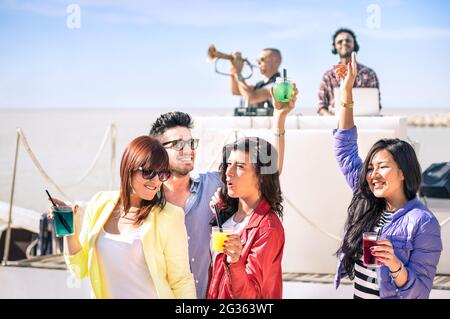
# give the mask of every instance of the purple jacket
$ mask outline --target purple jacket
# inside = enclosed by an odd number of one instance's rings
[[[394,248],[395,255],[402,261],[408,272],[408,279],[404,287],[398,288],[391,277],[388,267],[382,266],[377,269],[380,288],[380,298],[389,299],[406,298],[404,299],[428,298],[433,285],[433,281],[442,250],[442,244],[440,232],[440,226],[434,215],[415,197],[404,206],[392,214],[392,220],[383,227],[382,234],[385,238],[391,241]],[[337,129],[333,131],[335,142],[334,146],[336,158],[344,175],[354,193],[358,186],[359,175],[363,164],[361,159],[358,155],[357,136],[357,128],[348,129]],[[339,285],[341,278],[346,274],[343,265],[343,253],[339,257],[338,268],[335,279],[336,289]]]

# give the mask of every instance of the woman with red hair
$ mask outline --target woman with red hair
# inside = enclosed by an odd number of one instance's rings
[[[196,298],[195,287],[188,261],[187,237],[184,221],[183,209],[166,202],[161,184],[170,177],[168,154],[164,147],[154,138],[147,136],[141,136],[130,142],[123,153],[120,169],[121,184],[120,191],[107,191],[96,194],[89,203],[84,214],[81,229],[75,228],[74,234],[64,237],[64,257],[71,271],[79,280],[89,275],[93,298]],[[74,207],[74,218],[78,218],[77,207]],[[60,200],[53,199],[57,205],[64,205]]]

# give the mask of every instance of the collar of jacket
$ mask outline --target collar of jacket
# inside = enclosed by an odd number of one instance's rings
[[[261,221],[267,213],[271,211],[271,208],[269,204],[265,198],[263,197],[257,207],[255,208],[253,213],[246,228],[247,229],[258,227],[261,222]]]
[[[420,207],[421,209],[428,210],[417,197],[416,195],[415,197],[410,200],[401,208],[397,210],[392,213],[392,217],[391,222],[401,217],[410,211],[415,208]]]

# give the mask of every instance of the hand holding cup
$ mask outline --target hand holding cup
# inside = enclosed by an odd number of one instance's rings
[[[227,256],[227,262],[230,263],[234,263],[238,262],[239,259],[242,251],[242,245],[240,237],[238,234],[228,234],[227,236],[228,238],[224,241],[223,248],[224,246],[223,251]]]
[[[357,70],[356,53],[352,51],[351,60],[345,64],[340,63],[340,64],[334,66],[334,72],[336,76],[339,80],[342,80],[341,85],[341,89],[350,90],[353,88],[357,74]]]
[[[52,202],[53,206],[49,208],[47,216],[49,220],[54,220],[55,230],[57,237],[66,236],[74,235],[75,231],[74,225],[77,224],[73,221],[75,220],[78,212],[78,205],[72,206],[68,205],[62,201],[58,199],[49,197],[49,200]]]

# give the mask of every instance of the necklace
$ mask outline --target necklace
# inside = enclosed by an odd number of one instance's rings
[[[126,212],[122,207],[115,211],[112,217],[114,219],[118,219],[120,223],[121,218],[122,219],[129,220],[135,222],[136,220],[136,215],[139,211],[141,209],[130,209]],[[128,215],[133,215],[131,216],[126,216]]]
[[[244,211],[244,214],[242,218],[239,219],[241,220],[237,220],[236,217],[238,213],[237,211],[233,218],[233,221],[237,223],[240,223],[253,213],[254,209],[252,209],[249,213],[245,213]]]

